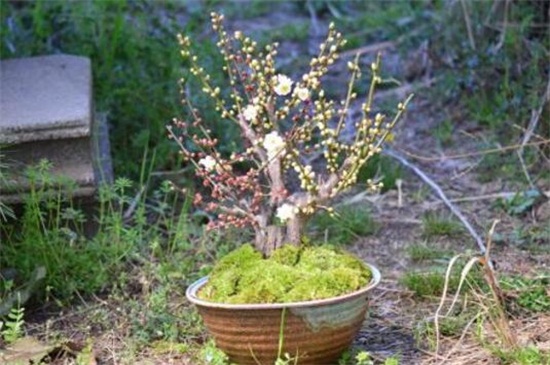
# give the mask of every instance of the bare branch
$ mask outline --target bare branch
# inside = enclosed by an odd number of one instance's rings
[[[472,226],[467,219],[461,212],[447,197],[441,188],[419,168],[391,149],[386,148],[382,153],[387,155],[399,161],[400,163],[409,168],[434,190],[443,202],[462,223],[466,228],[470,234],[475,240],[482,254],[486,253],[486,247],[481,237]]]

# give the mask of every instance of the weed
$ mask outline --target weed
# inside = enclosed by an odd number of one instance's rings
[[[268,35],[269,37],[269,42],[282,41],[289,41],[302,42],[306,40],[309,35],[309,26],[307,23],[295,24],[291,23],[269,31]]]
[[[74,183],[63,178],[54,177],[50,174],[51,164],[45,160],[25,171],[30,185],[30,190],[24,205],[24,211],[20,222],[4,225],[3,230],[9,239],[3,244],[0,265],[7,268],[15,268],[19,279],[24,282],[29,282],[37,268],[44,267],[46,271],[45,286],[53,289],[52,293],[59,299],[65,300],[77,292],[90,293],[102,288],[108,280],[108,272],[111,266],[117,264],[121,255],[114,245],[102,245],[98,242],[86,242],[82,232],[85,218],[70,198]],[[105,265],[96,265],[100,261]]]
[[[441,295],[445,286],[445,273],[442,267],[438,266],[430,270],[414,272],[406,272],[401,278],[399,282],[418,297],[423,298],[437,296]],[[466,278],[467,286],[462,288],[462,290],[468,290],[483,285],[483,279],[480,271],[474,269],[469,277]],[[459,268],[453,268],[449,276],[448,291],[453,293],[457,291],[461,280],[461,276]]]
[[[5,156],[2,152],[2,146],[0,146],[0,186],[5,187],[9,185],[8,178],[8,173],[11,169],[9,164],[5,162]],[[8,219],[16,219],[13,210],[7,205],[4,202],[0,201],[0,221],[8,221]]]
[[[30,190],[21,221],[10,225],[1,225],[7,240],[3,243],[0,265],[5,268],[13,268],[22,282],[29,282],[37,268],[44,267],[46,272],[43,286],[37,288],[37,297],[50,297],[63,304],[72,299],[75,294],[85,295],[123,283],[125,276],[121,274],[128,257],[135,257],[136,253],[148,254],[150,248],[158,258],[162,258],[161,272],[168,276],[177,271],[182,278],[195,265],[190,256],[181,258],[182,253],[191,248],[188,236],[197,230],[189,228],[187,211],[189,202],[180,203],[181,195],[173,193],[166,183],[153,193],[156,200],[149,204],[146,187],[135,189],[133,181],[119,177],[112,186],[101,186],[99,192],[98,231],[93,239],[87,239],[83,233],[83,226],[86,220],[91,218],[83,214],[74,203],[70,196],[71,182],[59,181],[50,174],[51,164],[45,161],[29,169],[26,175],[30,183]],[[0,291],[5,297],[7,281],[3,281]],[[118,282],[110,280],[113,275],[119,276]],[[144,186],[148,183],[144,178],[140,186]],[[148,171],[148,166],[142,166],[142,171]],[[183,214],[176,214],[183,209]],[[175,258],[182,259],[176,263]]]
[[[406,248],[411,260],[415,262],[429,261],[438,259],[442,259],[449,256],[450,252],[437,247],[433,247],[429,246],[425,243],[420,244],[414,244]]]
[[[399,358],[395,357],[391,356],[393,357],[386,358],[384,361],[384,365],[399,365]]]
[[[453,133],[454,127],[452,122],[450,119],[446,119],[438,124],[433,130],[432,134],[437,140],[440,145],[449,145],[452,140]]]
[[[424,272],[407,272],[400,280],[401,284],[414,293],[418,297],[432,297],[441,295],[443,291],[445,280],[443,272],[439,270],[438,271]],[[459,279],[458,275],[454,275],[451,279],[449,287],[454,290],[458,287]]]
[[[456,22],[464,16],[463,10],[458,3],[441,13],[442,17],[432,23],[432,27],[426,28],[425,35],[431,39],[431,52],[438,57],[449,57],[453,60],[440,71],[441,81],[434,88],[434,99],[444,102],[456,98],[460,92],[462,102],[458,105],[459,119],[474,121],[488,132],[489,139],[500,145],[516,139],[523,131],[531,117],[531,111],[539,107],[541,97],[544,93],[548,74],[545,46],[548,42],[548,32],[539,31],[548,27],[548,20],[540,17],[546,12],[536,2],[519,2],[495,8],[489,2],[469,2],[470,11],[468,16],[473,26],[466,30],[465,22]],[[515,155],[487,155],[479,166],[480,177],[488,182],[496,177],[524,180],[520,163]],[[538,156],[544,152],[533,148],[526,150],[525,158],[530,171],[545,170]],[[548,128],[543,123],[539,123],[536,133],[543,135]],[[464,41],[463,34],[471,34],[470,42]],[[528,42],[528,47],[518,46],[524,42]],[[495,32],[496,23],[502,28]],[[515,128],[515,121],[519,121],[519,128]]]
[[[151,347],[153,352],[159,354],[167,354],[165,353],[174,354],[186,354],[189,350],[189,345],[184,343],[178,343],[167,341],[161,340],[152,342]]]
[[[374,363],[369,353],[365,351],[360,351],[355,357],[356,365],[373,365]]]
[[[494,346],[489,346],[493,353],[501,360],[503,365],[533,365],[550,364],[550,354],[542,352],[541,350],[533,346],[521,347],[517,349],[513,350],[509,350],[501,348]]]
[[[370,179],[379,179],[383,185],[381,192],[385,192],[396,188],[396,181],[402,178],[403,173],[401,165],[397,163],[389,157],[381,155],[375,155],[360,169],[357,177],[359,182],[364,182]]]
[[[511,304],[515,304],[520,307],[532,312],[546,312],[550,311],[550,297],[547,292],[547,289],[550,284],[550,277],[548,276],[531,279],[520,276],[514,276],[512,277],[505,277],[501,278],[501,287],[508,295],[508,297],[516,299]]]
[[[213,340],[209,340],[203,347],[200,352],[200,357],[206,364],[211,365],[229,365],[229,360],[227,355],[217,348]]]
[[[319,237],[325,237],[329,242],[340,245],[345,245],[351,243],[360,237],[372,234],[377,231],[377,225],[372,219],[369,211],[363,207],[356,205],[346,205],[336,209],[335,215],[333,216],[326,212],[322,211],[317,214],[311,221],[311,226]]]
[[[347,351],[342,354],[339,360],[338,365],[373,365],[374,361],[372,358],[370,353],[366,351]],[[399,357],[392,356],[385,359],[383,365],[399,365]]]
[[[514,245],[522,249],[528,250],[534,254],[539,253],[544,254],[550,252],[550,245],[548,244],[550,239],[550,226],[547,224],[537,224],[531,225],[525,224],[521,224],[508,233],[495,234],[494,241],[495,243],[508,244]]]
[[[460,235],[463,231],[463,228],[460,223],[455,220],[448,218],[442,217],[441,215],[434,212],[429,212],[423,216],[422,220],[423,236],[428,239],[436,237],[446,236],[451,237]]]
[[[465,311],[460,313],[451,315],[450,316],[440,317],[438,323],[440,335],[448,337],[457,338],[462,334],[464,329],[470,321],[473,315],[470,311]],[[420,322],[415,329],[414,335],[417,341],[420,342],[427,343],[430,349],[435,349],[435,342],[432,342],[436,335],[435,323],[431,320],[425,320],[427,321]]]
[[[500,198],[496,201],[496,205],[510,215],[520,215],[524,214],[530,210],[537,200],[541,198],[541,193],[536,190],[528,190],[530,191],[518,192],[512,197],[504,199],[505,198]]]
[[[19,307],[17,308],[12,308],[10,312],[8,313],[5,321],[0,321],[0,334],[4,341],[8,344],[10,344],[16,341],[23,335],[24,317],[24,307]]]

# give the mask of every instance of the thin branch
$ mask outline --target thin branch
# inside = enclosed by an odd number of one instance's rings
[[[475,51],[476,49],[475,39],[474,39],[472,27],[470,18],[465,1],[466,0],[460,0],[461,5],[464,18],[467,30],[469,40],[471,48]]]
[[[441,188],[419,168],[389,148],[387,148],[381,152],[399,161],[400,163],[409,168],[434,190],[445,204],[451,211],[462,223],[466,227],[468,231],[475,240],[482,254],[485,253],[486,249],[482,238],[475,230],[464,215],[461,212],[447,197]]]
[[[505,0],[505,3],[503,19],[503,25],[498,44],[495,47],[495,52],[498,52],[503,45],[504,43],[507,27],[508,29],[508,13],[510,0]]]
[[[518,192],[502,192],[498,193],[488,194],[483,195],[462,197],[460,198],[449,199],[449,201],[453,203],[470,202],[483,200],[506,199],[512,198],[518,194]],[[547,197],[550,197],[550,190],[548,191],[539,191]],[[437,201],[432,204],[439,204],[443,202]]]
[[[462,342],[468,332],[469,329],[472,325],[483,313],[484,312],[479,312],[469,321],[462,332],[460,337],[455,343],[452,348],[451,348],[440,362],[439,365],[443,365],[449,363],[447,362],[450,357],[459,346]]]
[[[307,4],[307,9],[309,13],[311,20],[312,27],[316,36],[320,34],[321,32],[316,12],[314,6],[313,7],[312,1],[307,1],[306,6]]]
[[[550,77],[549,77],[546,89],[539,107],[540,108],[532,110],[531,118],[527,129],[525,133],[520,147],[517,151],[518,157],[520,161],[524,174],[531,188],[532,189],[536,189],[532,180],[529,174],[523,158],[524,147],[529,141],[534,133],[539,121],[543,111],[545,105],[550,99]]]
[[[440,336],[439,325],[439,321],[440,313],[444,305],[448,290],[450,277],[454,264],[463,254],[458,254],[451,259],[446,270],[444,286],[442,294],[439,305],[435,313],[434,319],[434,323],[436,338],[436,344],[435,353],[439,355],[439,344]]]
[[[521,148],[522,144],[515,144],[507,146],[479,151],[480,152],[474,152],[451,155],[444,156],[440,157],[432,157],[415,154],[403,149],[399,149],[399,151],[414,159],[428,162],[439,161],[472,157],[480,156],[493,153],[501,153],[505,151],[512,150],[516,150]],[[536,146],[550,144],[550,140],[544,140],[542,141],[525,143],[523,146]]]
[[[392,41],[386,41],[377,43],[370,45],[364,46],[346,51],[341,53],[340,56],[342,58],[346,58],[351,57],[357,55],[359,56],[368,53],[377,53],[385,49],[395,47],[396,43]]]

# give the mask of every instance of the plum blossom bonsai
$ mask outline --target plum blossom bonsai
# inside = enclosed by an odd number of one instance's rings
[[[339,52],[345,44],[343,37],[331,23],[326,40],[320,46],[318,55],[310,60],[309,70],[299,78],[293,79],[277,71],[275,65],[278,43],[272,44],[260,50],[257,43],[239,31],[229,34],[223,26],[223,15],[211,13],[212,26],[219,36],[217,44],[223,58],[223,69],[229,80],[228,88],[216,85],[201,65],[188,37],[178,35],[182,56],[189,62],[191,74],[199,81],[205,94],[210,97],[222,121],[235,124],[240,130],[243,149],[225,156],[217,150],[219,142],[183,92],[183,100],[190,110],[190,121],[175,120],[168,128],[170,137],[177,141],[185,160],[194,165],[208,197],[198,192],[194,198],[194,204],[202,207],[218,218],[208,223],[208,228],[252,227],[255,234],[255,247],[266,256],[284,244],[300,245],[307,219],[320,209],[335,213],[329,203],[338,195],[356,183],[360,168],[382,150],[382,144],[391,136],[390,132],[402,115],[411,97],[398,104],[395,115],[391,118],[373,111],[373,97],[376,86],[382,82],[380,74],[380,56],[371,66],[372,76],[368,93],[361,105],[361,117],[354,121],[350,116],[350,105],[358,98],[353,88],[361,75],[358,56],[347,64],[350,78],[346,94],[342,101],[336,102],[328,97],[322,86],[322,78],[339,58]],[[381,187],[381,183],[369,180],[366,187],[374,192]],[[351,126],[354,135],[344,137],[344,131],[349,131]],[[314,156],[323,156],[314,164],[310,162]]]

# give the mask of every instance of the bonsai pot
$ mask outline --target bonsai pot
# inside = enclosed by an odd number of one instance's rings
[[[371,265],[367,265],[372,273],[372,280],[366,287],[348,294],[332,298],[304,302],[265,304],[230,304],[210,302],[199,298],[197,294],[208,281],[208,276],[200,279],[191,285],[186,292],[187,299],[196,305],[209,333],[213,337],[218,348],[228,355],[230,361],[240,365],[272,365],[280,354],[288,353],[292,358],[297,358],[300,365],[336,364],[340,356],[350,345],[363,323],[368,306],[368,292],[380,282],[380,272]],[[280,340],[283,341],[282,352],[278,351]]]

